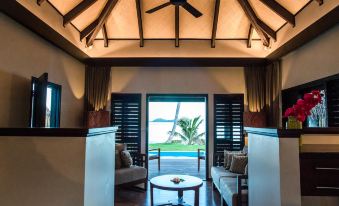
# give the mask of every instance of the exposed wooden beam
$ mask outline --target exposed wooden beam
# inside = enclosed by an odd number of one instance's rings
[[[250,48],[251,48],[252,39],[253,35],[254,27],[253,28],[252,24],[250,24],[249,33],[248,34],[247,47]]]
[[[216,37],[218,22],[220,6],[220,0],[216,0],[215,3],[214,17],[213,22],[212,34],[211,43],[211,47],[214,48],[215,48],[216,44]]]
[[[322,5],[323,4],[323,0],[315,0],[320,4],[318,5]]]
[[[108,47],[108,38],[106,24],[104,24],[102,28],[102,30],[104,41],[104,47]]]
[[[98,20],[96,20],[93,22],[83,30],[80,32],[80,41],[92,33],[95,28],[96,28],[98,24]]]
[[[288,22],[292,25],[295,26],[295,19],[294,15],[278,3],[274,0],[259,0],[262,2],[268,7],[272,10],[282,18]]]
[[[40,7],[41,4],[45,2],[45,0],[37,0],[37,3]]]
[[[73,20],[77,17],[83,12],[97,1],[98,0],[84,0],[81,2],[75,7],[70,11],[64,15],[63,20],[63,24],[64,26],[71,22]]]
[[[143,47],[144,45],[143,29],[142,19],[141,4],[141,0],[135,0],[136,2],[137,17],[138,21],[139,34],[140,42],[140,47]]]
[[[175,47],[179,47],[179,5],[175,5]]]
[[[118,0],[108,0],[105,5],[105,7],[104,7],[96,21],[98,21],[98,22],[95,28],[91,33],[86,39],[86,45],[88,46],[92,45],[97,35],[102,28],[103,26],[106,22],[111,12],[115,6],[117,4]]]
[[[265,46],[269,46],[269,45],[270,40],[268,36],[269,34],[272,38],[276,38],[276,35],[274,31],[257,17],[254,11],[248,1],[249,0],[238,0],[239,3],[243,9],[246,15],[250,21],[252,25],[257,32],[260,38]]]

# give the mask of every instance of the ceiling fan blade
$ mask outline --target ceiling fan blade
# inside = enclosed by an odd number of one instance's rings
[[[190,13],[197,18],[203,15],[201,12],[194,8],[191,4],[187,3],[186,3],[182,5],[181,6]]]
[[[165,3],[154,8],[147,11],[146,12],[146,13],[150,13],[149,14],[157,11],[170,5],[171,5],[171,2],[166,2],[168,3]]]

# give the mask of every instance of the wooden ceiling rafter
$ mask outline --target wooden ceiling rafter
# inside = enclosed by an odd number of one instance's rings
[[[71,22],[73,20],[86,10],[96,2],[98,0],[84,0],[77,5],[77,6],[72,9],[67,13],[63,16],[63,24],[64,26]]]
[[[45,0],[37,0],[37,3],[40,7],[41,4],[45,2]]]
[[[80,33],[80,41],[92,33],[95,28],[96,26],[97,28],[98,23],[98,19],[96,20],[89,25],[83,30]]]
[[[97,24],[93,31],[86,37],[86,45],[89,46],[93,45],[93,43],[97,35],[102,28],[103,26],[106,22],[108,18],[116,4],[117,4],[118,0],[108,0],[105,5],[99,16],[96,21],[97,21]]]
[[[135,0],[136,4],[137,17],[138,21],[139,36],[140,40],[140,47],[143,47],[144,45],[143,27],[142,18],[141,4],[141,0]]]
[[[263,3],[268,7],[282,18],[292,25],[295,26],[295,19],[294,15],[281,5],[277,2],[274,0],[259,0]]]
[[[180,33],[179,29],[180,31],[179,22],[179,5],[175,5],[175,47],[179,47],[179,31]]]
[[[215,3],[214,15],[213,22],[212,32],[211,45],[212,48],[215,48],[216,44],[216,36],[218,23],[220,7],[220,0],[216,0]]]
[[[106,25],[105,23],[102,28],[102,32],[104,41],[104,47],[108,47],[109,42],[108,37]]]
[[[319,6],[323,4],[323,0],[316,0],[314,1],[318,2]]]
[[[253,35],[254,29],[254,28],[251,23],[250,26],[248,36],[247,44],[247,48],[251,48]]]
[[[257,33],[262,41],[264,46],[270,46],[270,39],[268,35],[269,35],[274,39],[276,39],[276,32],[273,30],[258,18],[253,9],[248,1],[249,0],[238,0],[238,1],[249,20],[252,25],[257,32]]]

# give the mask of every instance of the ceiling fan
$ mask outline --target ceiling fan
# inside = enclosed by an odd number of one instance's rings
[[[165,3],[147,11],[145,12],[150,14],[168,6],[172,5],[176,6],[180,6],[190,13],[195,17],[197,18],[203,15],[202,13],[195,8],[185,0],[170,0],[169,2]]]

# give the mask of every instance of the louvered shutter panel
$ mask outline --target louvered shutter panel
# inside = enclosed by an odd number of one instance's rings
[[[234,94],[230,95],[224,94],[215,94],[214,97],[214,154],[218,154],[222,155],[225,150],[230,150],[235,151],[240,150],[244,147],[243,126],[244,97],[242,94]],[[214,158],[214,164],[216,164],[216,158]]]
[[[328,116],[328,126],[331,127],[339,127],[339,80],[337,79],[335,80],[329,81],[327,84],[327,98]]]
[[[113,93],[111,96],[111,124],[118,126],[118,130],[116,133],[116,143],[125,143],[127,146],[127,150],[132,154],[141,154],[141,94],[129,94]]]

